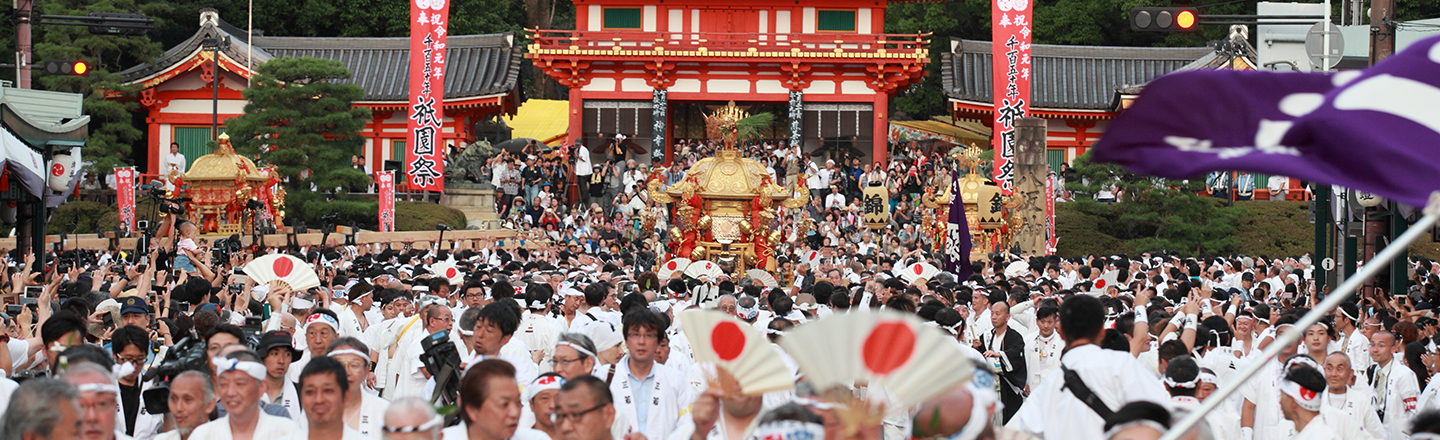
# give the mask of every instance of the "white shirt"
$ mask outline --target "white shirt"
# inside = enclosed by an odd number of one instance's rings
[[[544,372],[550,371],[554,347],[560,333],[557,326],[553,322],[553,318],[543,313],[527,313],[521,322],[512,339],[519,339],[527,348],[534,347],[534,351],[542,351],[541,360],[538,366],[539,371]]]
[[[279,439],[298,431],[298,427],[289,419],[270,415],[260,412],[258,416],[257,423],[252,438],[259,440]],[[192,432],[188,440],[233,440],[232,436],[229,415],[196,427]]]
[[[341,440],[367,440],[371,438],[347,427],[344,427]],[[278,440],[308,440],[309,436],[308,431],[304,430],[298,430],[289,435],[281,438]],[[254,438],[261,440],[266,440],[257,436]]]
[[[1275,360],[1270,360],[1252,378],[1242,385],[1241,390],[1245,399],[1255,405],[1253,424],[1254,440],[1282,440],[1289,439],[1294,433],[1293,423],[1285,419],[1281,411],[1279,402],[1281,393],[1279,387],[1283,366]]]
[[[844,208],[846,201],[845,197],[842,193],[837,192],[826,195],[825,204],[825,209],[836,208]]]
[[[161,167],[165,176],[168,176],[169,172],[173,170],[180,174],[186,173],[187,163],[186,157],[182,154],[177,152],[165,155]]]
[[[629,424],[648,438],[659,439],[667,438],[677,427],[678,419],[688,407],[693,397],[684,374],[660,363],[652,363],[650,375],[640,381],[632,381],[629,363],[630,358],[628,355],[616,363],[615,378],[609,383],[615,407],[626,409]],[[648,405],[645,426],[639,426],[636,405]],[[642,392],[632,389],[632,382],[641,383],[652,388]],[[642,380],[651,377],[651,383],[646,383]],[[649,398],[644,401],[639,401],[642,395]]]
[[[1093,343],[1070,349],[1061,360],[1062,365],[1076,372],[1101,401],[1113,410],[1117,410],[1127,403],[1140,400],[1165,403],[1170,397],[1159,380],[1127,352],[1101,349]],[[1049,374],[1037,389],[1033,388],[1030,397],[1013,417],[1007,427],[1027,432],[1046,440],[1065,439],[1103,439],[1104,420],[1063,386],[1065,381],[1059,369]]]
[[[1026,346],[1026,359],[1029,377],[1027,384],[1033,389],[1037,388],[1047,375],[1052,371],[1056,370],[1060,364],[1060,360],[1065,344],[1057,331],[1053,331],[1049,337],[1044,337],[1037,333],[1028,340]]]
[[[1389,439],[1407,439],[1412,417],[1416,414],[1420,392],[1417,380],[1413,371],[1401,364],[1400,359],[1396,358],[1383,367],[1376,366],[1376,378],[1367,379],[1367,383],[1372,384],[1381,409],[1386,414],[1382,422],[1385,428],[1385,437]],[[1377,378],[1382,375],[1386,378],[1382,383]]]
[[[441,431],[441,440],[468,440],[467,425],[462,421],[456,425],[445,428]],[[512,436],[507,440],[552,440],[549,436],[542,431],[532,429],[518,428]]]
[[[1348,388],[1346,393],[1342,395],[1331,394],[1328,389],[1322,394],[1321,399],[1322,408],[1336,409],[1357,426],[1370,438],[1377,440],[1383,439],[1384,429],[1372,404],[1373,392],[1364,386],[1353,386]]]
[[[1316,416],[1298,433],[1290,439],[1295,440],[1328,440],[1333,439],[1338,440],[1340,439],[1335,430],[1327,426],[1323,417]]]
[[[576,147],[576,157],[575,174],[578,176],[589,176],[594,172],[592,171],[591,154],[587,147],[580,145]]]

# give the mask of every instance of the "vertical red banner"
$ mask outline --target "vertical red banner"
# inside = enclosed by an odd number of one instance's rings
[[[1055,194],[1056,176],[1052,174],[1046,178],[1046,188],[1045,193],[1046,199],[1045,203],[1047,239],[1046,244],[1046,255],[1054,255],[1056,251],[1057,238],[1055,228]]]
[[[381,172],[376,174],[376,178],[378,189],[379,211],[379,228],[381,232],[394,232],[394,178],[391,172]]]
[[[445,143],[443,137],[444,68],[446,61],[446,51],[448,12],[448,0],[411,0],[409,94],[408,125],[409,140],[406,145],[405,173],[411,188],[432,191],[443,191],[443,175]]]
[[[994,159],[993,175],[1003,194],[1011,194],[1013,190],[1014,156],[1016,142],[1014,121],[1027,116],[1030,108],[1031,72],[1031,24],[1032,13],[1030,0],[992,0],[992,49],[994,121],[992,144],[995,152]]]
[[[135,218],[135,172],[133,168],[118,168],[114,170],[115,174],[115,181],[117,196],[117,203],[119,207],[119,216],[120,226],[122,231],[130,231],[134,230]]]

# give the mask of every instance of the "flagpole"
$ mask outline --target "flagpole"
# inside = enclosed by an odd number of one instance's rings
[[[1160,440],[1178,440],[1207,414],[1236,391],[1282,350],[1290,347],[1302,338],[1306,330],[1325,315],[1330,313],[1342,302],[1348,300],[1363,283],[1386,267],[1422,235],[1430,232],[1430,228],[1440,220],[1440,191],[1432,193],[1424,211],[1426,215],[1366,264],[1353,276],[1349,278],[1288,330],[1280,334],[1262,353],[1260,361],[1251,363],[1235,377],[1205,399],[1203,404],[1171,428]]]

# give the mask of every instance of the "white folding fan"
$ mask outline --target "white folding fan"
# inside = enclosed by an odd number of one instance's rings
[[[673,274],[678,272],[682,273],[693,262],[689,258],[678,257],[668,261],[661,265],[659,272],[657,274],[658,280],[667,281],[673,276]]]
[[[1029,263],[1024,261],[1016,261],[1007,266],[1004,271],[1005,277],[1021,277],[1029,271]]]
[[[710,362],[729,373],[738,383],[741,392],[746,395],[757,395],[765,392],[790,389],[794,387],[794,381],[790,370],[768,339],[752,326],[725,313],[712,310],[691,309],[683,312],[678,317],[685,335],[689,338],[696,362]]]
[[[953,338],[935,327],[926,325],[912,314],[882,310],[873,312],[861,311],[833,315],[796,327],[778,342],[798,365],[801,372],[817,391],[841,389],[856,383],[868,383],[871,395],[885,396],[887,409],[904,410],[937,395],[970,378],[975,365],[964,357]]]
[[[700,260],[692,263],[684,270],[684,274],[695,279],[701,279],[705,277],[712,281],[724,274],[723,270],[716,264],[707,260]]]
[[[431,271],[437,276],[445,278],[453,287],[463,283],[463,275],[455,265],[443,262],[439,262],[431,265]]]
[[[284,254],[270,254],[254,260],[243,268],[244,273],[258,284],[266,285],[272,281],[281,281],[287,284],[292,291],[301,291],[321,285],[316,273],[308,263],[296,257]]]
[[[761,282],[766,287],[779,287],[778,282],[772,274],[760,269],[750,269],[746,271],[747,275]]]
[[[922,262],[916,262],[900,272],[899,276],[908,283],[913,283],[918,279],[922,279],[929,280],[939,273],[938,269],[928,263]]]

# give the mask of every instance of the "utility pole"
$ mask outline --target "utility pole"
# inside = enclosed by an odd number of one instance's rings
[[[1395,50],[1395,26],[1394,22],[1395,14],[1395,0],[1372,0],[1370,14],[1370,61],[1372,66],[1393,54]]]
[[[31,89],[31,66],[33,59],[31,28],[31,16],[34,0],[15,0],[17,39],[17,58],[16,62],[18,87],[22,89]]]

